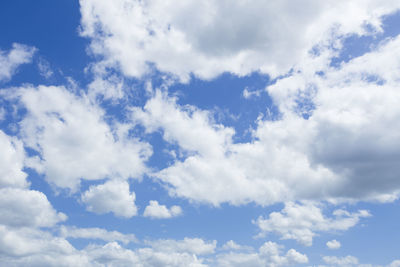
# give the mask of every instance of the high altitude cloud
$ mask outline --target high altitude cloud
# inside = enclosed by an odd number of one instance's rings
[[[22,64],[29,63],[32,59],[32,57],[36,50],[35,48],[27,46],[20,44],[14,43],[11,50],[8,51],[8,54],[6,51],[0,50],[0,82],[9,80],[15,72],[18,66]]]
[[[314,45],[327,43],[333,35],[337,38],[350,34],[365,34],[372,31],[380,31],[380,16],[393,12],[400,7],[399,1],[377,1],[373,0],[363,1],[292,1],[218,1],[214,0],[200,1],[191,1],[153,0],[144,2],[136,0],[117,0],[112,2],[104,0],[81,0],[82,28],[82,35],[91,38],[91,52],[105,57],[101,65],[119,67],[125,75],[139,77],[149,71],[151,64],[161,71],[171,73],[178,76],[183,80],[188,80],[190,72],[206,80],[228,71],[238,75],[244,75],[259,70],[265,73],[274,75],[286,72],[304,57]]]

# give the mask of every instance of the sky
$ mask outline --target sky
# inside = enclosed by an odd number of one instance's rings
[[[304,0],[300,1],[212,0],[197,1],[149,0],[41,0],[0,1],[0,266],[214,266],[219,267],[252,266],[400,266],[399,240],[400,210],[400,2],[396,0]]]

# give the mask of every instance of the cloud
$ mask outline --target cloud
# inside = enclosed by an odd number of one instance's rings
[[[225,202],[236,205],[254,202],[262,205],[299,200],[327,200],[332,201],[361,200],[386,202],[396,200],[400,186],[395,176],[398,168],[398,131],[392,127],[399,124],[400,110],[397,104],[400,97],[397,87],[399,64],[398,65],[400,36],[383,42],[372,51],[334,68],[329,65],[331,54],[322,52],[320,56],[311,56],[291,74],[280,79],[266,89],[280,110],[279,120],[258,119],[256,128],[252,130],[252,140],[248,142],[234,142],[235,129],[214,122],[212,112],[187,105],[179,105],[176,98],[157,90],[143,108],[132,108],[132,119],[145,126],[147,133],[160,131],[165,141],[178,146],[185,156],[175,159],[171,165],[157,172],[153,172],[152,176],[165,182],[171,195],[218,206]],[[298,103],[310,103],[305,106]]]
[[[36,50],[34,47],[30,47],[25,45],[14,43],[11,50],[7,52],[0,50],[0,81],[6,81],[10,80],[12,76],[16,71],[16,70],[21,64],[30,63],[34,54]]]
[[[358,264],[359,263],[357,258],[353,256],[340,257],[332,256],[324,256],[323,259],[325,263],[333,265],[342,266],[353,266]]]
[[[15,187],[24,188],[28,186],[28,182],[26,180],[27,174],[23,171],[25,156],[23,145],[21,141],[14,137],[10,137],[0,130],[0,159],[1,157],[0,166],[0,188],[5,187]]]
[[[86,247],[80,250],[75,249],[67,240],[62,237],[57,237],[43,230],[24,228],[21,229],[9,228],[0,225],[0,261],[7,266],[85,266],[93,267],[106,266],[140,266],[159,267],[163,266],[180,267],[204,267],[208,265],[202,263],[204,259],[198,259],[196,255],[189,252],[176,251],[146,247],[142,247],[134,250],[126,249],[116,242],[110,242],[104,245],[100,245],[90,244]],[[193,251],[197,251],[194,247]]]
[[[330,240],[332,241],[328,241],[326,244],[327,247],[332,250],[339,249],[341,247],[341,243],[339,241],[335,240]]]
[[[169,252],[173,253],[174,252],[182,252],[199,255],[210,254],[214,253],[216,246],[217,241],[208,242],[208,243],[203,240],[199,238],[185,238],[182,240],[178,240],[168,239],[162,240],[162,239],[154,241],[147,241],[148,244],[154,249],[158,251]]]
[[[14,188],[2,188],[0,191],[0,224],[16,227],[49,227],[53,226],[59,222],[65,221],[67,217],[65,214],[55,211],[49,202],[46,196],[41,192],[33,190]]]
[[[60,236],[64,238],[87,239],[97,239],[109,242],[119,241],[126,245],[131,242],[138,242],[137,238],[132,234],[124,234],[117,231],[108,231],[104,229],[100,228],[78,228],[74,226],[61,226],[59,232],[60,230]]]
[[[25,145],[37,151],[41,158],[41,167],[36,170],[45,173],[47,181],[61,188],[77,189],[81,179],[94,180],[109,178],[127,179],[132,178],[140,178],[146,169],[145,162],[152,153],[150,145],[129,136],[130,126],[115,122],[113,128],[105,122],[103,109],[92,103],[83,95],[78,97],[63,87],[45,86],[40,86],[36,88],[32,87],[19,88],[16,93],[20,102],[27,110],[27,114],[20,123],[22,139]]]
[[[170,218],[178,216],[182,214],[182,210],[181,207],[175,205],[173,206],[169,209],[164,205],[160,205],[157,201],[153,200],[151,200],[148,205],[145,209],[143,216],[147,217],[156,218]]]
[[[229,267],[238,266],[264,266],[273,267],[284,266],[288,266],[296,264],[303,264],[308,262],[308,257],[305,255],[300,253],[293,249],[288,250],[283,256],[281,251],[283,247],[273,242],[265,242],[259,249],[258,253],[233,253],[221,254],[217,256],[218,266],[224,267],[225,266]]]
[[[290,202],[285,204],[285,207],[279,212],[274,212],[270,213],[268,218],[259,217],[255,222],[261,231],[260,236],[263,236],[268,233],[273,232],[281,236],[281,239],[293,239],[306,246],[311,246],[313,238],[317,232],[344,231],[356,225],[360,219],[371,216],[368,211],[363,210],[353,213],[340,209],[333,211],[331,218],[325,217],[322,212],[322,208],[310,203],[299,204]]]
[[[24,228],[18,229],[10,228],[0,225],[0,261],[7,266],[86,266],[90,266],[87,258],[83,255],[78,253],[76,249],[67,241],[64,239],[52,236],[50,233],[36,229]]]
[[[158,251],[150,248],[142,248],[135,251],[129,250],[122,247],[115,242],[109,243],[104,246],[88,246],[85,251],[88,253],[92,263],[105,263],[109,265],[122,266],[144,266],[159,267],[163,266],[180,267],[188,266],[195,267],[204,267],[208,265],[202,264],[202,259],[199,259],[194,255],[186,253]]]
[[[38,61],[37,66],[39,70],[39,74],[43,77],[47,79],[51,78],[52,77],[54,73],[51,68],[50,63],[46,60],[42,58],[41,57]]]
[[[126,181],[110,180],[103,184],[95,186],[91,186],[87,191],[83,193],[81,198],[83,203],[87,204],[87,210],[96,213],[101,214],[105,213],[112,212],[117,216],[129,218],[137,214],[137,208],[135,204],[135,193],[130,191],[129,185]]]
[[[265,205],[292,199],[308,197],[321,192],[321,188],[328,187],[337,178],[333,172],[322,166],[312,166],[307,157],[299,151],[296,142],[297,127],[301,127],[302,121],[298,121],[296,127],[285,128],[286,121],[276,122],[270,126],[277,128],[268,130],[269,136],[254,136],[260,140],[255,140],[250,143],[233,143],[232,137],[235,133],[234,129],[214,123],[211,113],[192,106],[180,106],[176,104],[176,99],[158,91],[146,104],[143,109],[137,108],[132,109],[132,118],[145,126],[147,132],[162,131],[163,137],[167,142],[178,145],[180,149],[187,153],[186,157],[177,159],[171,166],[151,174],[155,177],[167,183],[170,193],[173,195],[216,205],[226,202],[236,205],[247,203],[252,201]]]
[[[118,67],[124,75],[140,77],[149,72],[152,64],[160,71],[177,75],[184,81],[189,79],[190,72],[203,79],[210,79],[224,72],[230,72],[241,76],[257,71],[274,75],[286,72],[295,64],[301,61],[314,46],[327,40],[353,34],[361,35],[381,30],[381,16],[392,13],[400,7],[397,1],[335,1],[321,2],[308,0],[299,2],[285,1],[274,2],[242,1],[237,2],[208,0],[200,2],[196,1],[169,1],[153,0],[145,3],[134,0],[120,0],[111,2],[102,0],[81,0],[81,35],[91,39],[90,51],[96,55],[101,55],[104,59],[100,65]],[[366,25],[371,26],[368,32]]]
[[[232,240],[230,240],[226,242],[222,247],[223,250],[251,250],[251,247],[247,246],[243,246],[238,244]]]

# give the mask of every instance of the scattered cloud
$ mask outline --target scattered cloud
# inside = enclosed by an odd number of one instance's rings
[[[0,81],[6,81],[10,80],[12,76],[16,71],[18,67],[22,64],[30,63],[35,52],[36,52],[36,48],[20,44],[14,43],[11,49],[7,52],[0,49]]]

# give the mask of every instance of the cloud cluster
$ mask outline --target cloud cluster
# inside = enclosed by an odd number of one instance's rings
[[[231,252],[226,254],[222,254],[217,256],[218,266],[224,267],[245,266],[266,266],[270,267],[287,266],[298,264],[303,264],[308,263],[308,257],[305,255],[300,253],[293,249],[288,250],[285,254],[282,255],[282,251],[283,247],[273,242],[266,242],[259,248],[258,252],[246,253],[241,253]]]
[[[161,132],[165,141],[178,145],[179,149],[186,152],[186,157],[176,159],[173,165],[152,174],[169,185],[171,195],[216,205],[226,202],[236,205],[252,202],[267,205],[274,203],[306,199],[323,200],[365,200],[392,201],[397,198],[400,186],[396,177],[398,170],[398,131],[392,127],[399,124],[400,110],[397,104],[400,100],[397,83],[399,76],[400,37],[380,43],[376,50],[342,64],[338,69],[329,65],[330,58],[323,55],[310,57],[291,75],[285,76],[266,89],[279,108],[280,116],[279,120],[269,120],[266,114],[264,119],[258,119],[256,128],[252,130],[252,141],[234,143],[235,129],[214,122],[212,112],[191,106],[177,105],[177,99],[157,90],[143,108],[132,108],[132,118],[145,126],[147,132]]]
[[[104,229],[100,228],[80,228],[73,226],[61,226],[59,231],[61,237],[65,238],[84,239],[95,239],[110,242],[118,241],[126,245],[131,242],[138,242],[137,238],[132,234],[124,234],[117,231],[108,231]]]
[[[305,1],[234,1],[236,2],[211,0],[203,1],[191,1],[155,0],[143,2],[136,0],[119,0],[111,2],[103,0],[81,0],[81,35],[91,39],[90,51],[94,54],[102,56],[103,60],[100,64],[104,67],[116,67],[128,76],[140,77],[149,72],[153,63],[158,70],[176,75],[183,81],[187,81],[191,73],[203,79],[210,79],[224,72],[230,72],[240,76],[259,71],[275,76],[286,72],[294,65],[302,60],[315,45],[323,44],[330,40],[352,34],[362,35],[381,30],[381,17],[397,10],[400,6],[397,1],[326,1],[322,2],[309,0]]]
[[[37,151],[41,158],[41,167],[36,170],[44,173],[48,182],[52,183],[59,187],[76,190],[79,185],[80,179],[95,180],[108,178],[117,179],[140,178],[146,169],[144,162],[152,153],[151,147],[147,143],[143,143],[134,138],[129,137],[127,125],[116,124],[114,128],[105,122],[103,110],[88,100],[84,95],[79,97],[63,87],[49,86],[51,87],[41,86],[37,87],[25,87],[17,89],[17,94],[20,104],[28,111],[20,124],[22,137],[25,145]]]
[[[299,204],[290,202],[285,204],[285,207],[279,212],[272,212],[267,219],[260,217],[255,222],[261,230],[261,234],[262,236],[268,233],[273,232],[281,236],[281,239],[293,239],[307,246],[311,246],[313,238],[316,234],[316,232],[321,232],[344,231],[356,225],[360,219],[371,216],[368,211],[363,210],[353,213],[340,209],[336,210],[332,212],[333,217],[331,218],[324,216],[321,208],[311,203]],[[337,242],[331,243],[331,247],[337,248],[341,244]]]

